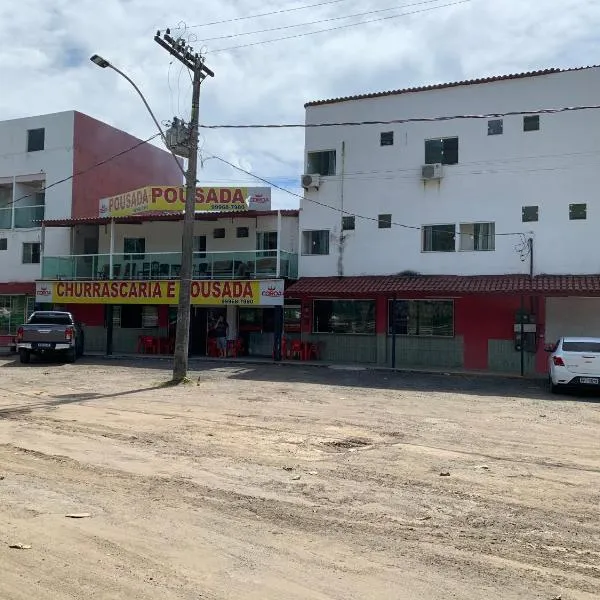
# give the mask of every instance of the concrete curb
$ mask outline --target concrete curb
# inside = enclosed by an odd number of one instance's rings
[[[303,367],[329,369],[337,371],[356,372],[371,372],[405,374],[412,375],[436,375],[450,377],[465,377],[520,380],[525,381],[543,381],[546,377],[541,374],[531,374],[523,376],[512,373],[499,373],[480,371],[471,371],[418,368],[395,368],[372,365],[350,364],[346,365],[333,363],[305,361],[285,361],[277,362],[267,359],[254,359],[247,357],[235,359],[201,358],[189,358],[189,365],[200,365],[205,364],[231,366],[236,365],[271,366],[288,367],[292,368]],[[158,361],[169,362],[173,360],[171,356],[159,355],[143,355],[113,354],[112,356],[88,354],[87,357],[105,360],[108,362],[120,360],[135,361]]]

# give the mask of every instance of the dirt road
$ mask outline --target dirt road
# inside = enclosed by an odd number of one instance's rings
[[[320,368],[205,364],[192,373],[193,384],[175,389],[161,386],[169,377],[167,362],[112,363],[87,359],[72,365],[34,364],[22,367],[11,360],[0,360],[0,592],[1,600],[88,599],[416,600],[459,599],[596,599],[600,598],[600,399],[551,396],[538,383],[499,379],[337,371]],[[65,518],[68,513],[90,513],[86,519]],[[8,548],[15,543],[31,545],[30,549]]]

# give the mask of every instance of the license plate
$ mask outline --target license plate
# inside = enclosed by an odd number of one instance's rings
[[[599,379],[597,378],[591,378],[581,377],[580,379],[580,383],[583,384],[599,385]]]
[[[37,348],[52,348],[52,344],[50,343],[38,343],[37,346]]]

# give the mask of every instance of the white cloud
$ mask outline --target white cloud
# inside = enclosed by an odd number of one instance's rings
[[[600,5],[593,0],[474,0],[469,3],[300,38],[226,52],[207,53],[207,62],[217,75],[204,83],[201,104],[201,119],[208,123],[304,122],[303,104],[309,100],[556,66],[563,67],[587,65],[599,55]],[[113,72],[96,69],[87,58],[97,51],[129,74],[141,87],[160,120],[171,118],[175,112],[187,119],[190,96],[189,76],[152,40],[156,29],[183,22],[192,25],[315,3],[319,0],[278,1],[232,0],[198,3],[180,0],[77,0],[23,0],[0,3],[0,83],[0,114],[6,118],[73,109],[79,110],[145,138],[154,132],[153,123],[133,90]],[[303,130],[203,130],[204,149],[268,178],[296,182],[303,168]],[[323,24],[203,43],[205,38],[288,25],[391,7],[394,0],[343,0],[336,3],[261,18],[186,30],[196,48],[215,49],[345,24],[353,20],[331,21]],[[208,160],[200,177],[214,183],[249,179],[216,160]],[[418,0],[397,1],[399,9],[361,18],[368,19],[429,8],[436,3],[401,8]],[[278,206],[297,206],[297,198],[276,192]],[[439,6],[452,0],[439,0]]]

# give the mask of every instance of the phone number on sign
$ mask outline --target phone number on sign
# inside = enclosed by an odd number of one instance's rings
[[[223,304],[232,305],[254,305],[256,302],[252,299],[243,299],[227,298],[223,298],[222,302]]]

